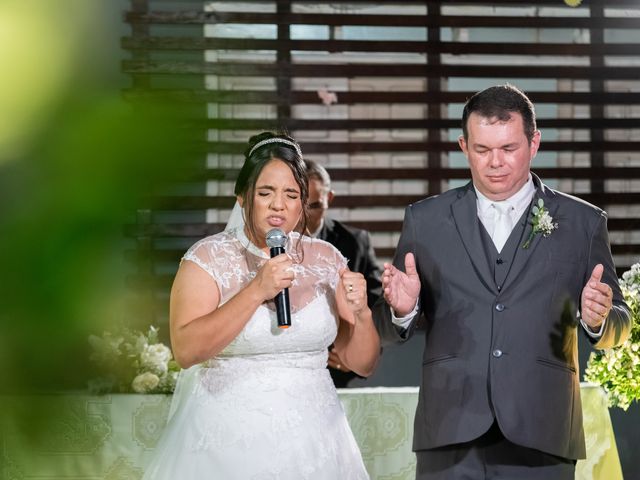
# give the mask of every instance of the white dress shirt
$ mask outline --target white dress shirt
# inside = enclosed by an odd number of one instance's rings
[[[499,202],[491,200],[484,195],[474,186],[477,199],[477,215],[491,237],[495,229],[495,223],[497,216],[497,212],[493,205],[495,203],[505,203],[509,205],[509,214],[511,221],[511,225],[515,226],[517,222],[530,205],[536,190],[532,180],[531,174],[529,175],[528,180],[520,190],[507,199]]]

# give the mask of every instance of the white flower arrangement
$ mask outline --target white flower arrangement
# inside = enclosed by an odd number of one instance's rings
[[[627,410],[631,402],[640,400],[640,263],[636,263],[628,271],[624,272],[619,283],[626,302],[630,310],[633,324],[630,337],[625,343],[618,347],[600,352],[591,352],[585,372],[585,380],[602,386],[607,394],[609,406],[615,406]]]
[[[541,233],[546,239],[554,230],[558,228],[558,223],[553,222],[553,219],[544,205],[543,199],[538,199],[538,203],[532,207],[531,211],[532,215],[531,223],[533,228],[527,240],[522,247],[526,249],[528,248],[535,235]]]
[[[158,341],[158,329],[151,326],[146,334],[123,327],[116,333],[105,331],[102,336],[91,335],[88,340],[93,350],[90,359],[99,371],[97,377],[89,381],[89,390],[93,393],[109,393],[113,392],[122,393],[170,393],[174,391],[180,368],[173,358],[170,348]]]

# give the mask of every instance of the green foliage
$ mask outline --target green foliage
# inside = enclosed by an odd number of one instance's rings
[[[131,318],[124,308],[132,293],[124,281],[130,268],[124,261],[123,254],[128,240],[123,237],[123,225],[131,223],[137,208],[154,208],[151,197],[168,191],[168,185],[180,178],[180,173],[189,169],[185,155],[185,142],[181,130],[179,114],[161,105],[137,105],[133,108],[110,95],[91,98],[91,103],[66,102],[55,121],[34,141],[29,152],[20,158],[0,165],[0,262],[2,266],[0,300],[0,376],[3,380],[0,389],[8,392],[77,389],[86,384],[88,346],[85,340],[90,333],[103,330],[123,318]]]
[[[618,347],[608,350],[591,353],[585,372],[585,380],[602,386],[607,394],[610,406],[615,406],[627,410],[631,403],[640,399],[640,263],[636,263],[627,271],[623,275],[620,284],[626,302],[630,309],[633,325],[630,337],[625,343]]]
[[[154,98],[125,103],[121,90],[126,80],[120,71],[121,2],[74,0],[0,0],[0,55],[4,75],[0,75],[0,279],[0,395],[85,388],[88,375],[88,334],[108,329],[122,318],[142,319],[142,307],[130,312],[134,288],[125,282],[132,269],[122,252],[132,248],[133,239],[123,236],[123,226],[134,222],[136,209],[153,210],[158,204],[153,200],[166,195],[197,166],[204,166],[206,156],[199,145],[205,140],[201,129],[191,127],[194,106]],[[144,288],[141,281],[134,286]]]

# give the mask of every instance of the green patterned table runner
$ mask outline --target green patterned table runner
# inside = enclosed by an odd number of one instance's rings
[[[48,422],[43,435],[31,445],[9,418],[3,421],[0,439],[0,480],[136,480],[141,478],[145,464],[149,462],[166,423],[171,397],[164,395],[143,395],[128,394],[100,396],[69,395],[34,397],[6,397],[2,399],[5,408],[28,408],[30,417],[36,422]],[[387,388],[340,389],[339,395],[370,474],[373,480],[414,480],[415,458],[411,450],[413,418],[417,402],[417,387]],[[593,479],[612,480],[623,479],[610,419],[603,393],[597,387],[582,385],[582,391],[588,459],[578,462],[576,480]],[[48,419],[38,418],[37,412],[45,412],[45,404],[51,413]]]

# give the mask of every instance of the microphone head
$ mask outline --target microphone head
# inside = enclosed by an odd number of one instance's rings
[[[271,248],[278,247],[282,247],[283,249],[286,244],[287,237],[281,229],[277,228],[273,228],[267,232],[266,237],[266,242],[267,246]]]

